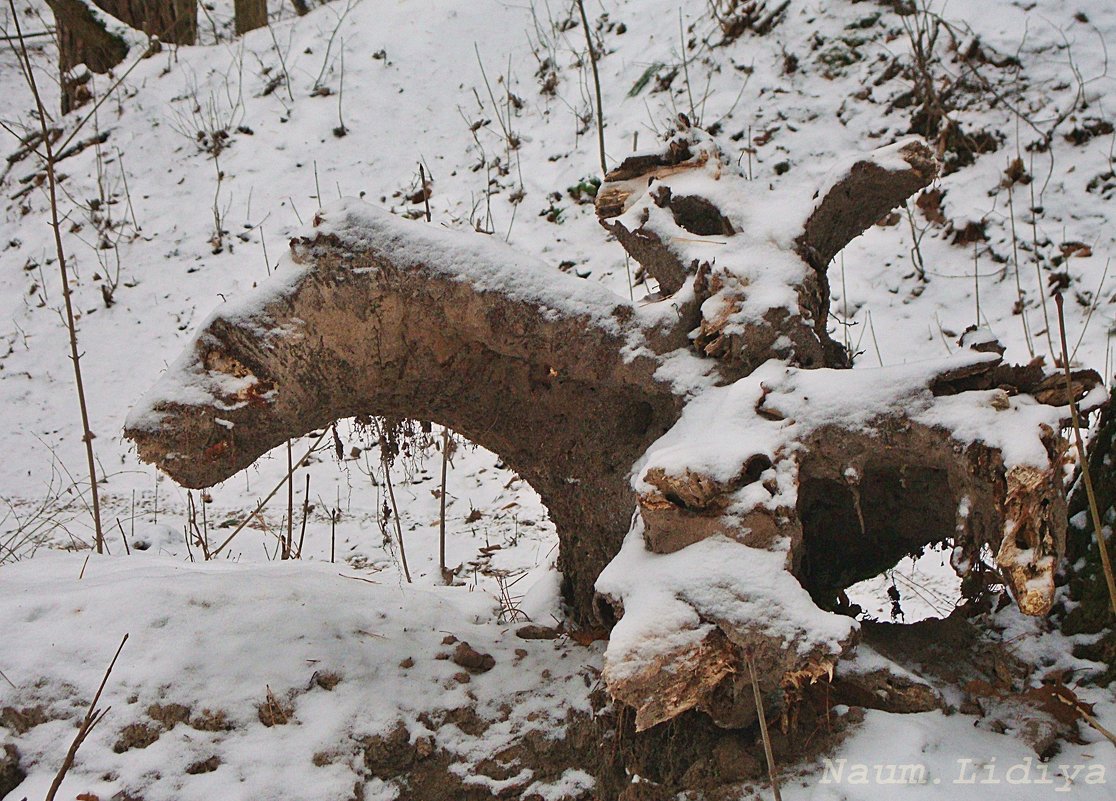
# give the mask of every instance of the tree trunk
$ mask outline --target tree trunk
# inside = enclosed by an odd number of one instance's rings
[[[267,25],[267,0],[235,0],[234,6],[235,14],[235,29],[237,34],[241,35]]]
[[[168,43],[191,45],[197,41],[196,0],[61,0],[48,0],[57,24],[59,48],[59,65],[62,83],[62,112],[67,113],[85,103],[91,97],[86,75],[75,72],[75,68],[83,64],[93,73],[106,74],[124,60],[130,49],[128,38],[115,23],[119,22]]]
[[[84,63],[92,73],[105,74],[124,60],[129,50],[129,44],[117,31],[111,30],[104,17],[87,0],[48,0],[56,21],[59,50],[59,67],[62,87],[61,98],[61,108],[63,115],[80,106],[89,99],[90,93],[84,76],[73,74],[74,68]]]
[[[99,7],[131,27],[167,43],[185,45],[195,45],[197,36],[197,0],[94,0]]]
[[[635,727],[643,730],[697,708],[724,726],[746,726],[754,717],[746,664],[754,664],[765,698],[793,698],[806,684],[831,676],[838,658],[856,645],[856,622],[829,611],[840,591],[932,543],[954,543],[958,569],[974,569],[988,550],[1024,613],[1045,614],[1053,601],[1053,574],[1064,547],[1063,441],[1057,433],[1068,412],[1064,390],[1037,365],[1005,366],[998,343],[979,332],[967,333],[956,356],[943,362],[849,372],[847,353],[828,336],[828,262],[846,243],[935,177],[937,167],[926,145],[914,140],[885,148],[837,169],[823,185],[763,191],[732,173],[716,145],[699,130],[683,130],[664,153],[630,158],[608,176],[597,197],[602,221],[659,287],[639,305],[532,261],[483,236],[452,233],[350,202],[319,211],[312,234],[296,240],[276,286],[217,314],[131,417],[126,430],[141,454],[187,487],[204,487],[229,477],[272,448],[340,418],[371,413],[434,420],[493,450],[537,490],[557,525],[567,601],[575,624],[612,627],[604,674],[611,695],[636,710]],[[1082,374],[1077,389],[1093,403],[1096,374]]]

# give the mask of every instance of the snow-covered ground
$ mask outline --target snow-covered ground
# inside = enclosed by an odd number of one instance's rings
[[[644,294],[577,187],[599,173],[591,76],[575,5],[555,0],[514,4],[485,0],[334,0],[300,19],[274,8],[272,26],[232,40],[225,1],[202,17],[203,46],[164,49],[132,70],[74,141],[105,132],[106,140],[62,161],[64,241],[75,278],[74,297],[111,555],[92,556],[84,457],[45,191],[31,157],[0,165],[0,402],[4,411],[0,525],[0,708],[40,709],[47,721],[25,729],[1,718],[0,744],[16,744],[30,776],[7,798],[42,797],[121,637],[130,634],[101,700],[113,708],[83,746],[59,797],[308,799],[389,798],[398,790],[366,772],[359,743],[405,722],[412,742],[430,735],[469,781],[495,783],[472,767],[528,729],[558,733],[568,712],[587,712],[587,688],[599,682],[600,646],[514,638],[515,622],[559,617],[554,529],[536,495],[493,454],[464,444],[452,455],[447,488],[448,565],[459,568],[455,587],[442,587],[438,563],[440,430],[426,436],[428,449],[395,462],[392,477],[413,585],[405,582],[375,439],[350,420],[338,425],[343,459],[330,446],[312,456],[294,482],[294,530],[299,539],[306,486],[310,494],[301,561],[275,562],[278,534],[286,530],[287,496],[282,490],[213,563],[188,546],[189,494],[138,461],[121,433],[125,416],[210,312],[264,280],[322,202],[349,195],[417,217],[420,162],[431,179],[430,212],[439,226],[480,230],[625,297]],[[954,25],[955,51],[943,28],[939,86],[966,77],[974,100],[954,115],[969,136],[991,150],[939,181],[940,198],[854,240],[830,269],[834,334],[858,351],[861,368],[937,358],[974,322],[991,328],[1017,363],[1059,347],[1049,288],[1065,290],[1069,346],[1077,361],[1111,376],[1109,335],[1116,321],[1107,259],[1116,251],[1113,109],[1116,92],[1107,46],[1116,42],[1116,8],[1107,0],[957,0],[929,5]],[[903,99],[912,84],[889,64],[910,57],[911,37],[889,3],[791,0],[784,19],[765,37],[747,33],[725,45],[709,5],[658,0],[591,0],[585,5],[604,50],[600,64],[609,166],[654,142],[680,112],[711,128],[756,187],[821,177],[835,161],[908,134],[913,110]],[[1112,766],[1113,747],[1092,731],[1019,784],[1005,772],[1033,756],[1015,737],[974,729],[970,715],[870,713],[832,759],[851,765],[924,764],[928,781],[899,787],[839,780],[820,762],[800,769],[787,798],[976,797],[1048,798],[1053,787],[1083,798],[1114,798],[1112,776],[1097,784],[1095,765]],[[906,621],[949,613],[958,597],[947,554],[933,552],[849,592],[870,617],[891,619],[893,583]],[[223,540],[286,474],[284,450],[207,493],[193,493],[194,524],[214,542]],[[14,55],[0,48],[0,120],[21,132],[36,124]],[[1062,638],[1019,622],[1014,635],[1044,669],[1083,669]],[[442,641],[450,634],[495,657],[496,667],[465,682]],[[575,771],[561,777],[519,779],[543,798],[591,797],[591,779]],[[423,714],[469,705],[492,722],[481,733],[423,723]],[[33,55],[50,108],[58,105],[49,39],[34,39]],[[1116,729],[1116,701],[1096,689],[1081,691],[1107,729]],[[40,30],[51,20],[43,2],[16,2],[24,30]],[[114,749],[133,723],[159,735],[145,748]],[[151,705],[190,707],[178,726],[153,723]],[[270,694],[294,725],[265,726]],[[1001,783],[958,787],[969,765]],[[1034,180],[1009,186],[1004,173],[1015,158]]]

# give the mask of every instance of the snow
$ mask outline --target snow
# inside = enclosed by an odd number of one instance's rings
[[[284,256],[289,238],[305,236],[316,210],[341,231],[348,213],[389,243],[396,225],[429,235],[429,253],[447,272],[503,287],[513,262],[516,290],[534,298],[562,286],[560,311],[607,318],[613,305],[634,296],[641,327],[675,318],[677,301],[643,301],[652,286],[631,286],[622,251],[565,190],[598,170],[582,31],[559,29],[560,5],[454,0],[330,3],[297,20],[284,4],[268,28],[231,40],[231,3],[219,0],[202,19],[200,47],[169,47],[138,65],[91,122],[110,138],[63,162],[63,238],[74,272],[74,293],[111,556],[90,556],[84,452],[60,310],[62,294],[33,157],[0,166],[0,400],[5,420],[0,544],[8,543],[18,520],[43,524],[17,563],[0,550],[0,619],[4,624],[0,707],[40,702],[62,717],[0,740],[18,745],[32,774],[9,798],[42,798],[120,636],[131,634],[102,701],[113,708],[83,747],[60,797],[142,787],[144,799],[346,798],[359,778],[352,739],[406,720],[414,738],[426,733],[416,715],[474,694],[486,715],[514,693],[513,714],[480,739],[438,731],[466,773],[479,755],[528,724],[556,731],[604,663],[603,648],[510,641],[498,583],[536,623],[560,617],[555,535],[538,498],[489,452],[461,448],[449,473],[449,563],[462,566],[460,587],[437,586],[438,455],[397,466],[395,477],[414,587],[401,586],[397,544],[384,544],[379,454],[352,424],[339,425],[346,459],[313,456],[305,559],[287,565],[269,561],[286,511],[280,498],[237,536],[227,563],[191,563],[183,536],[188,496],[139,461],[121,435],[124,420],[143,417],[142,397],[162,373],[192,363],[193,332],[214,316],[234,314],[291,285],[302,269]],[[830,267],[833,336],[861,354],[839,393],[815,393],[811,376],[769,365],[750,383],[711,390],[707,364],[684,352],[670,356],[656,373],[725,415],[722,429],[680,428],[655,445],[655,463],[699,465],[722,477],[740,469],[739,457],[774,450],[811,420],[869,420],[866,401],[921,405],[929,361],[959,354],[956,338],[974,322],[1006,345],[1006,361],[1053,360],[1059,345],[1048,280],[1065,273],[1067,328],[1075,362],[1109,375],[1114,290],[1104,268],[1114,249],[1111,134],[1074,145],[1064,134],[1091,118],[1110,118],[1116,80],[1106,62],[1116,11],[1107,0],[1050,0],[1039,7],[1013,0],[953,0],[930,5],[989,50],[1018,56],[1023,69],[982,67],[1014,102],[958,113],[961,123],[1000,136],[999,148],[938,182],[947,223],[983,222],[986,240],[959,246],[921,210],[859,236]],[[704,3],[681,8],[699,49],[687,48],[694,106],[679,73],[667,92],[632,87],[647,66],[681,64],[676,2],[618,0],[586,11],[626,25],[626,34],[604,31],[601,70],[609,166],[628,155],[635,134],[645,152],[681,110],[721,124],[728,173],[751,178],[748,199],[717,198],[743,235],[735,251],[711,241],[686,246],[751,271],[757,306],[785,304],[788,263],[779,251],[813,201],[797,188],[839,173],[854,155],[907,137],[911,114],[892,104],[911,88],[903,74],[878,82],[888,62],[911,48],[895,16],[874,4],[790,2],[787,19],[770,34],[708,50],[699,41],[716,29]],[[1031,757],[1016,739],[975,729],[968,715],[871,713],[831,758],[853,763],[922,762],[940,783],[901,788],[903,797],[1047,798],[1062,784],[1007,784],[1006,768]],[[1020,464],[1034,460],[1032,432],[1055,412],[1018,398],[998,412],[980,394],[970,401],[938,398],[919,420],[1004,448]],[[226,710],[236,728],[206,733],[179,724],[147,748],[113,753],[118,734],[157,701]],[[201,499],[213,535],[229,531],[285,473],[285,457],[273,454]],[[998,615],[1006,642],[1051,668],[1095,669],[1072,655],[1073,643],[1008,610]],[[723,585],[745,575],[758,592],[793,598],[779,554],[739,552],[718,574]],[[497,668],[465,685],[445,686],[452,667],[434,657],[447,630],[496,655]],[[824,784],[820,762],[784,785],[784,798],[876,800],[899,792],[879,785]],[[21,132],[36,126],[13,53],[0,47],[0,118]],[[629,592],[649,591],[619,567],[692,574],[691,555],[651,556],[631,540],[607,580]],[[395,213],[412,212],[420,159],[433,179],[432,224],[395,220],[339,198],[356,196]],[[296,725],[264,728],[256,715],[269,685],[279,695],[295,689]],[[1085,728],[1085,745],[1067,745],[1051,767],[1110,761],[1111,747]],[[954,786],[961,759],[993,760],[1000,785]],[[30,41],[48,108],[58,107],[49,38]],[[554,800],[590,787],[588,775],[575,770],[532,791]],[[198,145],[195,133],[228,122],[230,139],[216,161]],[[793,413],[783,421],[755,421],[760,377],[769,383],[769,404]],[[1103,725],[1116,730],[1112,694],[1081,688]],[[540,94],[535,51],[556,63],[556,95]],[[688,626],[694,621],[676,596],[661,595],[647,603]],[[1018,154],[1035,181],[1006,189],[1003,170]],[[1086,784],[1083,770],[1074,782],[1072,797],[1112,798],[1111,784]],[[306,688],[321,664],[344,677],[333,691]],[[819,58],[831,46],[856,52],[852,64],[831,71]],[[212,773],[185,775],[187,765],[217,753],[223,764]],[[399,787],[371,778],[365,798],[394,798]],[[440,250],[476,242],[469,261],[457,264]],[[633,632],[651,622],[634,617],[617,629],[616,648]],[[1065,242],[1086,242],[1093,255],[1061,259]],[[903,592],[908,618],[937,611]],[[509,150],[495,115],[508,120],[522,145]],[[98,248],[98,220],[112,219],[108,249]],[[310,761],[319,749],[342,755],[320,768]],[[214,253],[214,206],[227,233]],[[926,282],[914,275],[915,243],[927,268]],[[713,541],[708,558],[727,559],[723,542]],[[183,393],[216,391],[200,378]],[[108,281],[117,283],[110,308],[101,293]],[[20,17],[25,31],[42,26],[31,13]],[[311,95],[318,77],[334,94]],[[349,135],[334,137],[340,111]],[[878,11],[881,23],[851,28]],[[1050,148],[1034,147],[1051,129]]]
[[[619,680],[659,657],[697,645],[714,627],[710,620],[725,624],[730,631],[747,632],[754,627],[805,657],[819,647],[826,653],[840,653],[840,645],[858,629],[853,619],[821,611],[789,572],[785,571],[786,553],[749,548],[718,534],[670,554],[653,554],[646,548],[641,527],[637,526],[628,535],[619,554],[598,577],[597,591],[624,601],[625,613],[612,632],[606,654],[606,676]]]
[[[111,709],[100,734],[82,749],[80,765],[61,791],[110,793],[124,787],[149,799],[201,799],[224,797],[326,799],[342,798],[359,778],[351,761],[363,736],[385,733],[401,719],[416,737],[424,733],[419,714],[474,703],[482,714],[497,716],[496,706],[513,701],[511,715],[480,739],[448,726],[433,732],[436,745],[460,756],[462,767],[497,748],[497,738],[534,729],[560,733],[566,710],[585,709],[582,658],[557,659],[571,644],[516,640],[510,627],[492,626],[492,595],[449,588],[411,588],[390,580],[372,582],[346,565],[312,562],[238,564],[229,562],[188,563],[162,556],[103,557],[47,553],[5,568],[0,613],[7,635],[21,647],[5,650],[4,673],[13,684],[4,693],[4,705],[42,705],[56,721],[37,726],[19,741],[21,750],[34,767],[20,794],[42,796],[56,769],[59,745],[73,734],[68,718],[82,711],[122,636],[129,635],[100,704]],[[125,723],[148,719],[143,712],[153,703],[188,705],[195,717],[205,709],[226,714],[229,731],[204,731],[180,723],[148,747],[116,755],[112,747]],[[447,632],[498,658],[496,668],[464,685],[454,680],[458,666],[435,657]],[[280,699],[292,695],[293,723],[265,728],[257,716],[269,688]],[[218,754],[223,765],[199,778],[184,774],[186,766]],[[319,769],[310,760],[319,753],[340,752],[340,760]],[[330,672],[341,678],[331,691],[315,684],[315,677]],[[585,778],[573,775],[564,783],[585,785]],[[525,658],[513,657],[514,647],[527,647]],[[544,666],[550,671],[548,680],[539,679]]]
[[[870,709],[861,728],[844,745],[840,756],[823,761],[812,779],[783,788],[784,798],[833,801],[873,795],[919,799],[949,799],[978,796],[983,799],[1051,798],[1054,792],[1071,793],[1074,798],[1111,799],[1110,759],[1095,746],[1073,748],[1048,764],[1039,761],[1026,747],[1017,743],[1006,747],[997,736],[973,728],[956,730],[948,743],[941,742],[939,732],[950,724],[940,711],[903,715],[904,726],[896,727],[887,714]]]
[[[787,424],[783,421],[773,421],[758,417],[754,410],[764,394],[764,380],[774,380],[785,368],[781,363],[771,360],[745,379],[724,387],[713,387],[700,394],[685,407],[679,422],[651,446],[633,470],[633,485],[637,490],[646,491],[652,488],[642,479],[651,466],[663,468],[668,475],[682,475],[687,468],[725,484],[736,477],[752,455],[763,455],[774,461],[779,448],[788,441]],[[717,420],[717,426],[710,425],[709,420]]]
[[[552,266],[538,259],[532,258],[489,236],[450,230],[405,220],[359,201],[338,201],[318,211],[317,233],[337,236],[342,243],[373,253],[388,253],[402,268],[424,266],[432,271],[473,287],[482,292],[498,290],[510,296],[568,316],[585,317],[594,325],[610,330],[619,331],[613,313],[624,303],[622,298],[599,286],[554,270]]]
[[[772,359],[735,384],[707,389],[686,406],[678,423],[650,447],[633,471],[633,487],[644,493],[652,488],[643,478],[650,467],[660,468],[672,476],[682,476],[687,469],[726,484],[732,482],[751,457],[763,455],[779,467],[806,435],[830,425],[872,434],[877,424],[890,416],[905,415],[922,424],[946,430],[958,444],[981,442],[1002,449],[1006,466],[1027,465],[1044,466],[1049,458],[1039,438],[1044,426],[1058,430],[1067,410],[1039,403],[1029,396],[1010,397],[1007,409],[997,409],[991,402],[996,389],[935,398],[929,386],[936,377],[971,366],[999,361],[997,354],[968,351],[950,357],[881,368],[846,370],[792,368]],[[762,495],[768,508],[795,503],[795,497]],[[779,420],[756,413],[759,407],[778,413]]]

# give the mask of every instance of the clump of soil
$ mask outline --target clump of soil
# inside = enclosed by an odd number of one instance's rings
[[[342,676],[338,673],[331,671],[319,671],[314,673],[312,680],[312,686],[316,686],[327,691],[332,691],[342,680]]]
[[[495,660],[492,655],[480,652],[473,648],[469,643],[462,641],[457,644],[451,658],[454,663],[473,673],[482,673],[492,669],[495,665]]]
[[[207,759],[196,762],[186,768],[186,774],[195,775],[216,771],[222,762],[218,756],[214,755]]]
[[[178,703],[156,704],[147,706],[146,716],[155,723],[140,721],[124,726],[113,748],[116,753],[123,753],[129,750],[145,748],[157,741],[164,731],[169,731],[179,724],[186,724],[199,731],[226,731],[232,728],[224,712],[214,712],[205,708],[199,716],[192,716],[192,710],[190,706]]]
[[[220,710],[211,710],[207,708],[203,708],[201,712],[190,719],[189,723],[190,727],[199,731],[216,732],[233,730],[234,726],[228,719],[226,711]]]
[[[136,722],[125,726],[121,730],[117,740],[113,747],[114,752],[120,754],[133,749],[143,749],[157,741],[163,730],[158,726],[145,722]]]
[[[19,709],[11,706],[7,706],[0,710],[0,725],[8,729],[17,735],[22,735],[34,727],[52,719],[43,706],[30,706]]]
[[[280,725],[285,725],[293,719],[294,709],[290,699],[279,699],[268,686],[266,698],[258,707],[258,718],[264,726],[269,727]]]
[[[166,705],[154,704],[150,705],[147,710],[147,715],[168,730],[172,729],[176,724],[188,722],[191,712],[190,707],[176,703],[164,704]]]

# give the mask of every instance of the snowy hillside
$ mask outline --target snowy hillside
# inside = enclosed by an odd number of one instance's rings
[[[450,448],[445,493],[446,561],[455,582],[445,587],[439,565],[443,430],[417,428],[386,474],[374,424],[355,418],[313,433],[211,490],[188,492],[139,459],[123,434],[124,420],[212,312],[264,283],[325,203],[357,197],[395,213],[436,225],[500,239],[549,266],[637,301],[654,290],[598,222],[592,203],[600,171],[593,78],[576,3],[553,0],[334,0],[301,17],[273,2],[270,26],[234,38],[231,3],[218,0],[199,17],[200,45],[170,48],[94,80],[95,94],[112,93],[72,141],[86,145],[60,162],[62,211],[109,554],[93,554],[89,486],[45,185],[38,160],[4,132],[0,177],[0,404],[5,412],[0,497],[0,784],[11,801],[44,797],[121,638],[128,636],[99,703],[111,708],[81,748],[58,798],[152,801],[197,799],[586,798],[659,798],[658,785],[689,788],[691,798],[771,798],[758,735],[741,736],[689,771],[635,754],[661,776],[576,764],[586,753],[623,751],[624,716],[604,702],[601,632],[563,632],[555,530],[538,495],[496,455],[461,440]],[[759,32],[730,25],[747,2],[587,1],[598,48],[607,166],[662,143],[681,115],[713,135],[756,190],[821,180],[835,163],[914,133],[927,135],[946,168],[932,188],[851,243],[831,266],[831,334],[864,370],[947,357],[971,324],[992,330],[1015,364],[1060,352],[1052,289],[1065,293],[1067,341],[1075,363],[1110,377],[1116,291],[1108,261],[1116,252],[1116,75],[1107,49],[1116,43],[1116,7],[1107,0],[956,0],[902,15],[904,2],[768,0]],[[1114,745],[1083,722],[1055,747],[1035,739],[1006,701],[973,714],[961,667],[954,676],[921,675],[949,709],[901,714],[840,703],[804,750],[779,741],[785,799],[968,798],[1114,798]],[[960,597],[947,552],[932,551],[849,591],[869,619],[908,622],[949,615]],[[1074,682],[1096,670],[1055,627],[1009,608],[983,622],[980,648],[989,661]],[[37,129],[32,96],[20,72],[10,11],[0,9],[0,121],[20,136]],[[56,52],[49,36],[27,40],[48,109],[58,109]],[[1116,729],[1112,689],[1078,687],[1100,727]],[[875,766],[924,765],[924,781],[883,787]],[[25,33],[53,25],[46,2],[16,0]],[[863,647],[853,673],[904,660]],[[280,539],[291,529],[301,560],[279,561]],[[91,107],[51,120],[68,137]],[[949,113],[927,127],[926,91]],[[203,561],[205,549],[236,534],[215,560]],[[287,490],[288,462],[308,455]],[[864,783],[851,778],[858,764],[874,771]],[[546,629],[516,635],[528,620]]]

